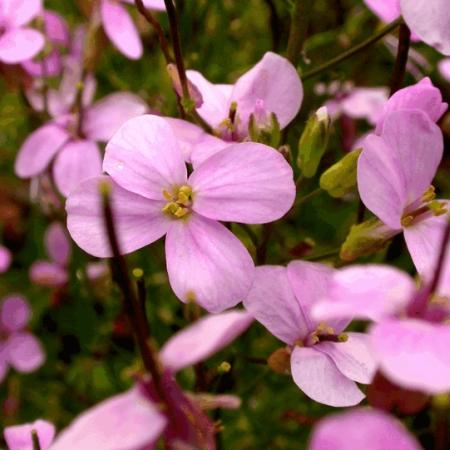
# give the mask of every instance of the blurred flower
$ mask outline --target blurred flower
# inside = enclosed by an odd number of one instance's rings
[[[450,344],[450,327],[446,322],[450,314],[450,301],[444,295],[450,293],[450,279],[445,280],[446,284],[441,284],[434,293],[429,292],[426,283],[424,288],[417,289],[413,279],[398,269],[388,266],[372,265],[354,266],[337,271],[331,280],[328,292],[313,310],[313,316],[319,320],[341,320],[352,317],[376,322],[371,327],[369,333],[374,354],[382,372],[392,381],[400,386],[433,394],[450,391],[450,355],[448,351]]]
[[[44,47],[45,41],[43,35],[39,32],[25,26],[42,11],[42,0],[0,0],[0,61],[7,64],[16,64],[28,60],[33,57]]]
[[[387,22],[392,22],[400,16],[400,0],[364,0],[364,2],[382,21]]]
[[[355,382],[369,384],[375,372],[375,365],[366,334],[350,332],[344,334],[343,331],[350,320],[331,320],[326,323],[317,321],[310,316],[311,309],[327,292],[334,270],[321,264],[295,261],[288,264],[287,268],[279,266],[264,266],[256,268],[256,278],[251,290],[244,303],[246,309],[275,336],[287,344],[290,355],[290,370],[294,381],[305,394],[314,400],[332,406],[349,406],[357,404],[364,398],[364,394],[359,390]]]
[[[105,228],[99,186],[107,181],[111,189],[112,203],[121,250],[126,254],[145,246],[165,235],[166,260],[170,283],[177,297],[184,302],[195,301],[210,312],[219,312],[236,305],[247,294],[253,280],[254,268],[252,259],[244,246],[220,221],[260,224],[276,220],[283,216],[293,204],[295,193],[292,169],[280,154],[261,144],[251,143],[234,144],[211,157],[193,171],[189,178],[180,147],[169,124],[163,118],[148,115],[128,120],[107,144],[103,168],[111,177],[94,178],[85,182],[69,197],[66,205],[68,216],[68,229],[75,242],[88,253],[100,257],[110,256],[111,252]]]
[[[53,424],[47,421],[39,419],[34,422],[21,425],[11,426],[4,428],[4,434],[5,440],[9,450],[33,450],[34,448],[32,438],[32,432],[36,433],[40,448],[40,450],[48,450],[54,438],[55,432],[55,428]]]
[[[6,272],[9,268],[11,263],[12,257],[10,251],[5,247],[0,245],[0,273],[2,273]]]
[[[450,83],[450,58],[444,58],[446,59],[442,59],[438,64],[438,68],[440,73],[445,80]]]
[[[100,0],[100,12],[103,28],[105,33],[118,50],[124,55],[131,59],[137,59],[141,58],[143,51],[142,43],[137,29],[125,7],[120,3],[125,3],[134,4],[134,0]],[[165,5],[163,0],[143,0],[143,3],[146,8],[161,11],[165,11]]]
[[[328,416],[320,421],[315,428],[310,439],[309,450],[353,450],[357,449],[372,450],[420,450],[421,446],[402,424],[393,417],[385,413],[375,409],[356,408],[339,414],[335,414]]]
[[[49,287],[58,287],[67,283],[68,279],[68,266],[70,255],[70,244],[66,234],[65,228],[58,222],[53,222],[47,229],[44,236],[45,248],[50,261],[46,261],[40,260],[33,263],[30,269],[30,278],[33,283]]]
[[[196,87],[203,99],[201,107],[197,108],[197,112],[213,129],[216,135],[228,141],[243,141],[250,135],[248,130],[251,117],[252,115],[258,127],[270,131],[272,113],[275,115],[281,129],[287,126],[296,116],[300,108],[303,98],[303,89],[301,81],[295,68],[287,59],[271,52],[267,52],[261,60],[250,70],[240,77],[234,85],[212,84],[199,72],[191,70],[186,71],[188,78]]]
[[[0,303],[0,382],[4,379],[10,366],[20,372],[27,373],[37,370],[44,363],[45,357],[44,352],[40,343],[31,333],[24,329],[28,323],[31,313],[30,307],[25,299],[18,295],[11,295],[4,298]]]

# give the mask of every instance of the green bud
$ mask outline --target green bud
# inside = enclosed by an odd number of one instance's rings
[[[281,128],[279,122],[275,113],[270,113],[270,119],[264,124],[258,124],[253,113],[249,118],[248,131],[251,141],[256,142],[262,143],[270,146],[277,149],[280,144],[281,140]]]
[[[360,257],[369,255],[384,249],[387,243],[396,233],[396,232],[388,228],[377,218],[373,218],[359,224],[352,226],[348,235],[340,250],[340,258],[345,261],[350,262]]]
[[[327,191],[330,196],[337,198],[339,198],[352,191],[357,181],[357,161],[363,149],[359,149],[346,154],[343,158],[333,165],[322,174],[320,178],[320,186],[323,190]]]
[[[327,148],[330,131],[330,119],[326,107],[319,108],[314,115],[310,117],[303,132],[299,142],[297,165],[300,169],[306,178],[312,178],[316,173],[321,159]]]

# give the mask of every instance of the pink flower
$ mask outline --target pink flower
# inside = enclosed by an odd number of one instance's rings
[[[100,5],[100,13],[104,31],[108,37],[115,46],[122,54],[131,59],[137,59],[141,58],[143,51],[142,43],[137,29],[125,7],[120,2],[134,4],[134,0],[101,0]],[[143,0],[144,6],[150,9],[161,11],[165,10],[164,0]]]
[[[48,11],[43,11],[42,16],[44,28],[44,32],[47,39],[47,44],[51,44],[51,49],[48,55],[40,60],[29,60],[22,63],[22,65],[29,74],[35,77],[46,77],[55,76],[59,74],[62,68],[62,59],[61,50],[66,49],[70,43],[70,36],[68,26],[64,18],[55,12],[47,10]]]
[[[259,128],[270,129],[271,125],[271,113],[275,114],[282,129],[293,120],[299,111],[303,96],[302,84],[295,68],[288,60],[272,52],[267,52],[262,59],[251,69],[239,78],[234,85],[212,84],[199,72],[191,70],[187,71],[188,78],[196,87],[203,98],[202,106],[196,109],[199,114],[214,130],[217,135],[226,140],[233,141],[241,141],[248,137],[248,127],[250,118],[252,114]]]
[[[395,268],[378,265],[366,265],[349,267],[336,272],[330,283],[330,287],[322,301],[316,305],[312,313],[315,318],[323,320],[342,320],[350,317],[375,321],[369,332],[374,355],[381,371],[392,381],[400,386],[433,394],[447,392],[450,388],[450,355],[448,351],[450,344],[450,326],[444,322],[450,313],[449,301],[443,296],[443,292],[449,292],[449,286],[440,286],[432,296],[427,287],[418,291],[412,277]]]
[[[446,81],[450,83],[450,58],[443,58],[438,64],[438,68],[441,75]]]
[[[421,446],[400,422],[383,412],[375,409],[356,408],[339,414],[335,414],[328,416],[319,422],[313,431],[308,449],[311,450],[353,450],[357,449],[372,450],[420,450]]]
[[[415,260],[415,253],[420,251],[420,241],[427,241],[426,229],[436,222],[440,222],[439,216],[446,212],[446,203],[435,200],[434,189],[430,186],[443,155],[443,139],[441,131],[424,111],[416,110],[398,110],[386,115],[380,136],[371,133],[363,142],[363,151],[358,161],[357,174],[358,187],[361,199],[369,210],[375,214],[392,231],[392,236],[403,231],[410,252]],[[437,113],[438,109],[432,108]]]
[[[51,287],[58,287],[67,283],[68,279],[68,271],[67,266],[69,262],[70,254],[70,245],[65,229],[59,222],[55,222],[47,228],[44,238],[45,246],[50,261],[41,260],[34,262],[30,269],[30,278],[32,282],[41,285]]]
[[[281,154],[262,144],[246,143],[231,145],[208,159],[194,170],[189,177],[180,147],[169,124],[157,116],[147,115],[128,120],[107,144],[103,168],[110,176],[91,179],[83,183],[69,197],[66,206],[68,217],[67,225],[71,236],[80,247],[94,256],[105,257],[112,255],[105,230],[98,185],[107,180],[111,186],[113,208],[121,249],[126,254],[145,246],[166,235],[165,247],[169,281],[177,297],[184,302],[194,300],[211,312],[218,312],[236,305],[245,297],[253,282],[254,266],[248,251],[236,237],[218,221],[238,222],[256,224],[271,222],[283,216],[293,204],[295,193],[292,170]]]
[[[53,424],[45,420],[39,419],[32,423],[7,427],[4,430],[4,436],[9,450],[33,450],[32,434],[33,430],[37,435],[41,450],[48,450],[54,438],[55,432],[55,428]]]
[[[45,357],[41,344],[31,333],[25,330],[31,314],[30,308],[26,300],[22,297],[18,295],[12,295],[3,299],[0,304],[0,381],[2,381],[6,375],[10,366],[20,372],[27,373],[38,369],[44,363]]]
[[[123,122],[132,117],[145,113],[147,108],[144,102],[133,94],[126,92],[113,93],[90,106],[95,90],[94,80],[88,77],[83,94],[83,110],[81,118],[81,130],[78,130],[79,115],[70,112],[76,98],[76,85],[81,76],[81,68],[77,60],[68,59],[67,68],[59,89],[49,96],[50,112],[54,118],[36,130],[28,136],[18,153],[15,164],[15,173],[22,178],[28,178],[35,177],[45,172],[53,161],[52,170],[55,183],[59,191],[66,197],[81,181],[101,174],[101,156],[97,143],[99,141],[107,141]]]
[[[16,64],[27,60],[35,56],[44,46],[44,38],[41,33],[25,26],[42,11],[42,4],[41,0],[0,0],[0,61],[7,64]]]
[[[9,268],[11,263],[12,257],[10,251],[5,247],[0,245],[0,273],[2,273],[6,272]]]
[[[400,6],[402,15],[406,23],[412,31],[423,41],[445,55],[450,55],[450,9],[447,0],[400,0]]]
[[[315,401],[332,406],[349,406],[357,404],[364,398],[364,394],[359,390],[355,382],[369,384],[374,374],[375,366],[368,344],[366,335],[353,332],[342,334],[349,321],[333,320],[326,323],[320,322],[312,318],[310,312],[314,305],[325,295],[334,270],[324,265],[299,261],[289,263],[287,268],[279,266],[264,266],[256,268],[256,278],[251,290],[244,303],[246,309],[275,336],[287,344],[290,354],[291,373],[294,381],[303,392]]]
[[[400,0],[364,0],[364,2],[370,10],[371,9],[383,22],[392,22],[400,16]]]

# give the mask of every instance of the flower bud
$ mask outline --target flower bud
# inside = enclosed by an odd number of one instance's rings
[[[268,366],[275,372],[281,374],[290,374],[290,356],[291,358],[290,351],[285,347],[284,347],[277,350],[270,355],[267,361]]]
[[[316,112],[308,121],[299,142],[297,164],[305,178],[312,178],[316,173],[321,159],[327,148],[329,138],[331,121],[326,107],[321,107]]]
[[[195,108],[199,108],[203,103],[203,98],[197,86],[188,80],[187,80],[189,99],[183,98],[183,91],[181,82],[179,74],[176,65],[172,63],[167,65],[167,71],[172,81],[173,86],[175,90],[178,95],[182,100],[182,106],[186,111],[190,111]]]
[[[373,218],[359,224],[352,226],[348,235],[340,250],[340,258],[345,261],[350,262],[360,257],[369,255],[381,250],[384,249],[389,239],[391,239],[397,232],[397,231],[390,229],[377,218]]]
[[[319,184],[322,189],[328,192],[329,195],[336,198],[339,198],[352,191],[357,181],[357,161],[363,149],[358,149],[347,154],[340,160],[328,169],[321,175]]]

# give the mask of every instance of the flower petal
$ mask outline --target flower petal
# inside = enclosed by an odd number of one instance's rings
[[[364,2],[370,10],[380,18],[384,22],[392,22],[400,16],[400,0],[364,0]]]
[[[129,120],[117,131],[107,145],[103,166],[104,171],[110,174],[116,183],[125,189],[153,200],[164,200],[163,193],[164,189],[171,191],[174,185],[181,185],[186,184],[187,175],[186,168],[180,147],[168,122],[161,118],[153,115],[143,115]]]
[[[27,324],[31,315],[31,309],[26,299],[20,295],[11,295],[4,298],[0,305],[0,327],[11,332],[17,331],[23,329]]]
[[[291,356],[291,370],[294,381],[298,386],[307,396],[316,401],[331,406],[339,407],[352,406],[358,404],[364,398],[364,394],[360,391],[355,382],[344,376],[337,368],[333,361],[326,355],[310,347],[299,347],[295,346]]]
[[[400,0],[401,12],[406,23],[414,33],[418,35],[423,41],[445,55],[450,55],[450,12],[447,0]]]
[[[43,172],[47,167],[55,155],[69,138],[67,131],[63,128],[52,123],[48,123],[39,128],[29,135],[20,149],[15,162],[15,171],[18,176],[22,178],[28,178],[33,177]]]
[[[15,368],[19,372],[26,373],[35,371],[42,366],[45,361],[45,353],[39,340],[29,332],[19,332],[11,335],[7,342],[8,359],[11,366]]]
[[[236,305],[246,297],[254,279],[254,264],[246,248],[233,234],[222,225],[216,222],[200,216],[194,213],[186,220],[174,220],[166,238],[166,257],[167,269],[171,286],[177,296],[181,301],[186,302],[194,300],[205,309],[212,313],[217,313]]]
[[[141,58],[143,51],[142,43],[138,31],[129,14],[125,8],[117,2],[109,0],[101,0],[101,14],[102,22],[105,33],[118,50],[127,57],[131,59],[137,59]]]
[[[295,198],[295,188],[292,169],[280,153],[269,147],[262,144],[252,143],[241,143],[229,146],[209,158],[194,171],[189,179],[189,183],[194,193],[193,209],[200,214],[211,219],[234,222],[257,224],[270,222],[281,218],[291,207]]]
[[[127,449],[140,449],[156,442],[166,426],[167,421],[163,414],[146,398],[139,392],[138,388],[133,388],[128,391],[112,397],[98,404],[79,415],[67,428],[60,433],[51,448],[53,450],[84,449],[118,450]]]
[[[90,254],[99,257],[111,256],[110,246],[105,227],[99,187],[104,182],[110,183],[112,206],[121,251],[125,254],[143,247],[155,241],[164,235],[171,224],[161,211],[164,206],[163,202],[154,201],[132,193],[115,184],[109,177],[97,177],[84,182],[67,198],[66,207],[68,216],[67,225],[70,235],[80,247]]]
[[[348,340],[344,342],[330,342],[324,341],[316,345],[317,349],[326,354],[332,359],[340,372],[348,378],[359,383],[370,384],[375,374],[377,367],[370,344],[370,339],[368,335],[361,333],[347,332]]]
[[[55,434],[55,426],[51,423],[47,421],[39,419],[32,423],[25,424],[7,427],[5,428],[4,433],[5,440],[8,446],[9,450],[33,450],[32,431],[36,432],[41,450],[47,450],[53,441]]]
[[[34,284],[50,287],[57,287],[65,284],[68,280],[68,271],[63,267],[56,263],[45,261],[35,261],[30,268],[30,274],[29,272],[30,279]]]
[[[41,51],[44,46],[45,42],[43,35],[39,32],[35,30],[27,28],[12,28],[0,36],[0,61],[1,61],[7,64],[16,64],[31,59]]]
[[[52,260],[60,265],[66,265],[68,262],[70,254],[70,243],[68,238],[66,229],[61,223],[57,222],[53,222],[47,229],[45,233],[44,240],[47,253],[51,260]]]
[[[10,26],[19,27],[27,24],[43,10],[42,0],[2,0],[0,7],[0,14],[7,25]]]
[[[12,260],[12,256],[10,251],[5,247],[0,245],[0,273],[2,273],[6,272],[9,268]]]
[[[247,329],[253,321],[253,317],[249,313],[242,311],[229,311],[221,314],[205,316],[172,336],[161,349],[160,356],[164,366],[175,372],[192,365],[207,359],[228,345]]]
[[[275,336],[282,341],[293,346],[296,340],[306,337],[311,330],[306,320],[299,303],[292,289],[286,268],[281,266],[261,266],[256,268],[256,275],[251,290],[243,302],[245,307],[253,316],[258,321],[271,332]]]
[[[66,197],[82,182],[90,178],[101,175],[102,171],[102,164],[100,152],[96,144],[93,142],[85,140],[80,140],[67,143],[57,155],[53,167],[53,172],[56,186],[62,194]]]
[[[237,113],[242,121],[241,125],[246,131],[250,114],[254,113],[256,105],[262,102],[264,110],[269,113],[275,113],[282,129],[295,118],[300,108],[303,98],[303,89],[301,81],[295,67],[285,58],[272,52],[267,52],[259,62],[251,69],[239,78],[233,89],[232,96],[232,101],[237,102]]]
[[[319,422],[313,432],[308,450],[353,450],[357,449],[372,450],[386,450],[390,449],[401,450],[421,450],[421,446],[407,430],[400,421],[377,409],[358,408],[342,413],[328,416]]]
[[[355,265],[335,272],[328,291],[322,302],[315,305],[312,311],[312,316],[319,320],[326,320],[340,318],[353,318],[377,321],[387,316],[401,312],[411,299],[416,291],[413,279],[407,274],[393,267],[373,264]]]
[[[102,141],[107,142],[122,125],[128,120],[134,117],[145,114],[148,108],[145,103],[140,97],[128,92],[118,92],[109,95],[103,98],[87,109],[83,121],[83,130],[85,135],[92,141]]]
[[[397,320],[386,320],[375,325],[371,331],[372,345],[382,371],[390,380],[403,387],[432,394],[443,393],[450,390],[450,354],[448,350],[450,345],[450,328],[446,325],[434,324],[412,319],[403,321]]]

